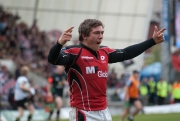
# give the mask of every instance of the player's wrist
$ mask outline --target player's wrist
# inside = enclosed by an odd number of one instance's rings
[[[63,46],[64,44],[60,41],[58,41],[58,45],[59,44]]]
[[[64,41],[60,38],[58,40],[58,44],[62,45],[62,46],[67,42]]]

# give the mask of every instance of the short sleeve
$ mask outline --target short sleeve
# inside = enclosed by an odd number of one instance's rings
[[[49,77],[48,80],[49,83],[53,83],[53,78],[51,77]]]
[[[133,81],[129,80],[126,82],[126,86],[129,87],[131,86],[132,82]]]

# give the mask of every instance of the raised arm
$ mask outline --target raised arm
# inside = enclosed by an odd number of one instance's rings
[[[152,38],[138,44],[133,45],[125,48],[123,49],[116,49],[116,51],[110,54],[109,55],[109,63],[119,62],[122,61],[126,60],[131,59],[139,55],[145,51],[146,50],[153,46],[153,45],[158,44],[164,41],[164,37],[163,33],[166,29],[164,28],[158,31],[158,29],[156,25],[154,31]]]
[[[72,36],[71,31],[72,33],[72,29],[75,27],[70,27],[70,28],[63,32],[62,34],[55,45],[51,48],[48,56],[48,62],[49,62],[54,65],[67,65],[71,64],[73,60],[72,59],[72,55],[64,52],[64,50],[62,50],[63,45],[67,43],[66,42],[71,40]]]

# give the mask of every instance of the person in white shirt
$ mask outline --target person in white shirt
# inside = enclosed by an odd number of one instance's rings
[[[23,115],[24,111],[24,109],[28,109],[30,113],[28,117],[28,120],[26,121],[31,121],[33,113],[34,113],[34,107],[32,103],[33,103],[33,96],[35,93],[35,92],[34,88],[31,87],[27,77],[29,70],[30,69],[26,66],[23,66],[20,71],[21,75],[21,76],[18,77],[16,82],[15,89],[15,93],[14,98],[17,104],[19,114],[16,119],[16,121],[20,121],[20,119]]]

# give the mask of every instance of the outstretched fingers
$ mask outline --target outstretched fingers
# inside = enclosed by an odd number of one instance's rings
[[[157,36],[159,37],[163,37],[164,36],[163,33],[161,33]]]
[[[68,36],[72,36],[72,34],[70,33],[64,33],[64,35]]]
[[[68,29],[64,31],[67,32],[71,33],[74,27],[71,27]]]
[[[159,29],[158,34],[164,33],[163,32],[167,29],[165,28],[164,28],[160,30]]]

